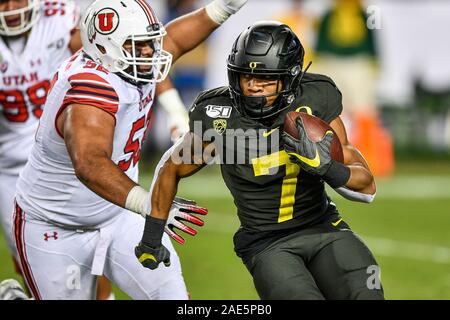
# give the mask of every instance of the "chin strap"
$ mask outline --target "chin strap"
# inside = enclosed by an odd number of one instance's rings
[[[309,61],[309,62],[305,69],[303,70],[299,80],[299,84],[298,85],[301,91],[301,83],[303,79],[304,75],[305,75],[309,68],[312,64],[312,61]]]

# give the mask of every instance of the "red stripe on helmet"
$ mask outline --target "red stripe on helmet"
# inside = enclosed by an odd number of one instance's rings
[[[157,22],[156,21],[151,9],[150,9],[148,5],[145,1],[141,0],[135,0],[141,7],[144,11],[146,15],[150,25],[151,25]]]

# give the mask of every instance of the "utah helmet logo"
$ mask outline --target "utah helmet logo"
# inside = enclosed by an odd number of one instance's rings
[[[227,121],[224,119],[217,119],[213,121],[213,126],[217,133],[221,135],[224,133],[227,127]]]
[[[94,19],[95,30],[101,34],[106,35],[113,33],[117,28],[119,24],[119,16],[117,12],[113,9],[111,8],[103,8],[103,9],[99,11],[96,15]]]

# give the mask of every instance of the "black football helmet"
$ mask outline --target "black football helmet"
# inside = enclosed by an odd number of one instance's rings
[[[295,99],[298,86],[302,77],[304,54],[304,49],[299,39],[288,26],[276,21],[260,21],[250,26],[240,34],[234,43],[227,61],[228,77],[231,96],[236,107],[247,117],[258,121],[270,118],[285,109]],[[275,77],[282,82],[282,88],[274,102],[271,106],[266,106],[268,96],[245,96],[240,87],[240,74],[251,74]]]

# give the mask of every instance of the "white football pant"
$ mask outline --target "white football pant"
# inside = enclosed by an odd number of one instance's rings
[[[13,235],[12,228],[13,217],[14,207],[14,197],[16,188],[16,184],[18,177],[17,175],[9,175],[0,173],[0,220],[4,237],[5,237],[9,249],[11,253],[17,258],[15,242]]]
[[[41,221],[33,219],[25,213],[16,204],[14,220],[15,239],[20,261],[27,284],[31,292],[36,299],[96,299],[96,275],[103,274],[123,291],[134,299],[168,299],[179,300],[188,298],[179,259],[168,236],[164,233],[163,242],[164,246],[170,251],[171,267],[165,267],[162,262],[156,270],[151,270],[143,267],[138,261],[134,253],[134,249],[141,239],[145,221],[141,216],[126,211],[110,225],[99,230],[71,230],[63,228]]]

